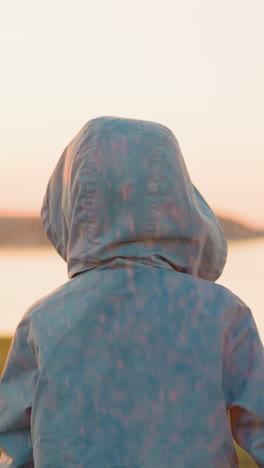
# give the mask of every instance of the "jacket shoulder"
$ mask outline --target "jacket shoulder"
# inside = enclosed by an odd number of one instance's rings
[[[40,314],[43,310],[52,305],[52,307],[57,306],[61,303],[62,298],[66,296],[70,289],[69,285],[69,281],[52,290],[50,293],[49,293],[32,303],[30,307],[26,311],[22,317],[20,322],[27,321],[31,319],[36,315]]]

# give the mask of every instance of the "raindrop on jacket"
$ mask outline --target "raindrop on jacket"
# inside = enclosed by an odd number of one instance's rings
[[[214,283],[221,273],[226,260],[226,241],[217,219],[190,179],[176,139],[170,130],[159,124],[138,120],[103,117],[89,121],[64,151],[50,179],[42,210],[42,223],[50,240],[67,264],[69,281],[33,305],[26,313],[18,326],[1,380],[0,395],[0,445],[3,449],[0,467],[71,468],[233,468],[238,466],[231,436],[254,457],[259,467],[264,467],[264,371],[263,348],[251,312],[243,302],[228,290]],[[229,409],[231,428],[226,414]]]

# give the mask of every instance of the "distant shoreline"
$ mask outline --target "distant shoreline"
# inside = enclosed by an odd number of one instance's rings
[[[222,227],[226,237],[228,241],[247,240],[260,238],[264,238],[264,229],[255,229],[250,227],[231,218],[226,218],[218,215],[218,219]]]
[[[31,248],[51,248],[52,246],[45,233],[41,225],[40,218],[36,217],[0,217],[0,247]],[[253,229],[246,225],[238,222],[233,219],[218,216],[219,221],[223,229],[228,241],[248,240],[253,239],[264,238],[264,229]]]

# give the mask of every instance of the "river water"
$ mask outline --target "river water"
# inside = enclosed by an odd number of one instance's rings
[[[16,327],[21,317],[31,304],[63,283],[67,281],[66,264],[52,248],[17,249],[11,248],[7,249],[0,248],[0,277],[1,291],[0,302],[1,306],[0,335],[13,334]],[[263,343],[264,341],[264,239],[234,242],[230,243],[227,265],[218,283],[227,287],[243,299],[251,309],[258,327]]]

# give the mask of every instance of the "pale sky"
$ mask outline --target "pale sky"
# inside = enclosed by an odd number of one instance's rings
[[[44,0],[0,0],[0,132],[1,142],[0,165],[0,214],[20,214],[39,213],[49,176],[64,148],[87,120],[104,114],[157,121],[171,128],[179,142],[192,179],[214,210],[240,218],[256,226],[264,226],[264,12],[264,0]]]

